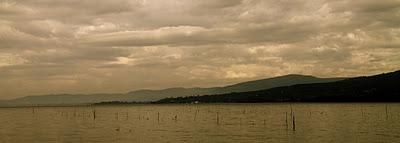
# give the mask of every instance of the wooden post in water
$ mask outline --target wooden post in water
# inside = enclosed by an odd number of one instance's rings
[[[293,114],[292,119],[292,128],[294,132],[296,129],[295,116],[294,112]]]
[[[285,111],[286,115],[286,121],[285,124],[286,122],[285,126],[286,124],[286,129],[288,129],[288,113],[286,112]]]
[[[290,116],[293,116],[293,111],[292,104],[290,104],[290,112],[291,110]]]
[[[217,125],[219,125],[219,112],[217,112],[216,121],[217,121]]]
[[[197,113],[198,113],[198,109],[197,109],[194,116],[194,121],[196,121]]]
[[[361,104],[361,108],[362,120],[364,118],[364,114],[363,107]]]
[[[93,113],[93,118],[95,121],[96,117],[96,111],[93,107],[92,111]]]
[[[160,121],[160,113],[158,111],[157,118],[158,124]]]
[[[388,118],[388,107],[386,103],[385,107],[386,113],[386,121]]]

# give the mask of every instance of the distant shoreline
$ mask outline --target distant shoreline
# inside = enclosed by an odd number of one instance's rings
[[[175,90],[181,91],[181,89],[168,89],[163,92],[156,92],[163,96],[150,100],[135,100],[128,97],[136,97],[132,95],[126,95],[116,98],[108,98],[112,95],[105,95],[79,96],[72,101],[69,101],[70,95],[46,96],[37,97],[38,98],[32,97],[22,98],[20,102],[12,101],[8,103],[3,101],[3,105],[0,104],[1,108],[28,107],[60,107],[83,106],[118,105],[127,105],[172,104],[229,104],[242,103],[246,104],[263,103],[400,103],[400,89],[398,85],[400,84],[400,70],[393,72],[370,76],[364,76],[346,79],[332,82],[293,84],[288,84],[285,86],[281,86],[259,90],[240,92],[232,91],[228,93],[206,94],[201,95],[190,92],[186,93],[186,96],[176,95]],[[43,102],[38,99],[44,99],[50,98],[52,102]],[[146,97],[152,95],[152,93],[146,93]],[[99,97],[107,97],[106,99],[100,100]],[[259,86],[257,83],[252,86]],[[144,93],[149,91],[140,91]]]
[[[89,107],[108,106],[145,106],[150,105],[148,106],[155,105],[204,105],[232,105],[251,104],[347,104],[351,103],[360,104],[368,103],[385,104],[396,104],[400,103],[400,102],[359,102],[353,101],[355,102],[266,102],[246,103],[223,103],[225,102],[217,103],[199,103],[195,104],[191,103],[130,103],[110,104],[104,104],[98,103],[94,104],[76,105],[48,105],[28,106],[0,106],[0,110],[2,108],[33,108],[38,107],[36,108],[47,107]]]

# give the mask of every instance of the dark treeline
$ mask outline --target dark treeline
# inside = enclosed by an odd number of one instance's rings
[[[92,104],[94,105],[112,105],[127,104],[138,104],[141,102],[133,102],[119,101],[111,101],[107,102],[102,102]]]
[[[168,98],[160,100],[154,103],[229,103],[249,103],[272,102],[400,102],[400,71],[388,73],[373,76],[352,78],[334,82],[325,83],[303,84],[273,88],[265,90],[246,92],[240,92],[216,95],[192,96],[188,97]]]

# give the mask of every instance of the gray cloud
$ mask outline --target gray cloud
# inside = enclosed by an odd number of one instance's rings
[[[193,87],[218,86],[236,82],[294,73],[315,75],[325,77],[367,75],[395,70],[400,68],[400,1],[394,0],[283,0],[279,1],[269,0],[173,0],[169,1],[155,0],[116,0],[112,1],[100,0],[22,0],[0,1],[0,99],[13,98],[33,94],[64,93],[123,92],[135,89],[146,88],[156,89],[176,86]]]

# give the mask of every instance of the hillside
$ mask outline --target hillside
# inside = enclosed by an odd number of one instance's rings
[[[249,81],[223,87],[201,88],[172,88],[161,90],[142,90],[134,91],[127,94],[134,97],[136,101],[154,101],[170,97],[180,97],[198,95],[223,94],[225,93],[255,91],[258,90],[274,88],[274,87],[287,86],[298,84],[315,83],[320,83],[331,82],[345,79],[343,78],[319,78],[311,76],[299,75],[288,75],[284,76],[251,81]]]
[[[214,95],[197,96],[174,98],[163,99],[155,103],[192,103],[196,102],[205,103],[247,103],[270,102],[400,102],[400,71],[394,72],[372,76],[352,78],[334,82],[325,83],[300,84],[289,86],[284,86],[263,90],[247,92],[239,92],[226,94]]]
[[[232,85],[224,87],[217,89],[219,91],[216,93],[222,93],[239,92],[254,91],[273,88],[275,87],[288,86],[299,84],[318,83],[323,83],[336,81],[346,79],[344,78],[319,78],[311,76],[293,74],[289,74],[291,75],[288,75],[272,78],[258,80],[245,82]]]
[[[150,102],[155,101],[166,98],[177,97],[193,96],[198,95],[203,95],[222,94],[236,92],[243,92],[254,91],[264,89],[268,89],[281,86],[288,86],[297,84],[316,83],[323,83],[336,81],[345,79],[343,78],[319,78],[311,76],[297,75],[287,75],[283,76],[258,80],[245,82],[227,86],[223,87],[199,88],[171,88],[160,90],[139,90],[126,93],[104,94],[87,94],[89,95],[81,94],[76,95],[66,94],[45,95],[37,96],[29,96],[21,98],[5,101],[0,102],[0,106],[20,106],[43,105],[65,105],[88,104],[103,102],[110,102],[114,101],[127,102]]]

